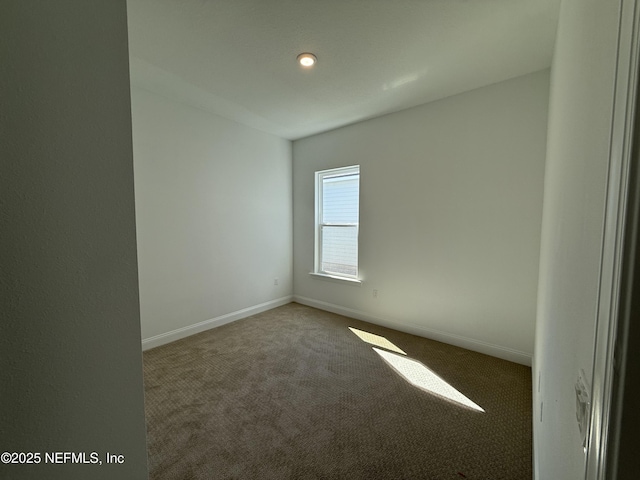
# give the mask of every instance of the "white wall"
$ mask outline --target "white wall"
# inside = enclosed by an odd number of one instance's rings
[[[147,465],[136,256],[133,167],[129,92],[126,1],[67,0],[56,2],[29,2],[22,0],[0,1],[0,56],[2,63],[0,130],[0,349],[0,452],[41,452],[40,464],[0,464],[0,479],[147,479]],[[45,463],[44,452],[97,452],[103,465]],[[125,464],[105,464],[106,451],[125,456]]]
[[[142,334],[145,340],[183,328],[188,329],[175,334],[156,339],[146,346],[152,346],[195,332],[190,326],[213,319],[209,327],[231,318],[235,312],[261,305],[265,308],[277,305],[277,299],[288,301],[292,291],[292,229],[291,142],[252,129],[147,91],[133,87],[132,93],[133,133]],[[274,278],[279,278],[279,286],[274,286]]]
[[[533,350],[548,97],[549,71],[542,71],[421,106],[294,142],[294,293],[297,300],[348,314],[524,363],[530,363]],[[314,258],[314,171],[353,164],[361,164],[361,217],[359,257],[362,287],[347,285],[310,276]],[[380,293],[376,300],[371,294],[374,288]]]
[[[580,369],[584,369],[590,381],[593,357],[594,337],[610,131],[612,112],[619,1],[608,0],[563,0],[551,76],[548,145],[546,166],[537,317],[534,380],[541,374],[540,386],[534,381],[534,430],[536,473],[537,479],[582,479],[584,474],[584,456],[576,422],[574,385]],[[544,403],[541,422],[540,403]]]

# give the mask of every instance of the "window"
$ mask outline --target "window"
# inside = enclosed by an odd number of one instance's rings
[[[316,172],[316,209],[315,274],[335,276],[353,280],[358,279],[358,239],[359,217],[359,181],[360,171],[359,166],[352,166]]]

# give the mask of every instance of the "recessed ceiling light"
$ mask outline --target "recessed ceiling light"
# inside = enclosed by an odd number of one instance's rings
[[[300,65],[306,68],[312,67],[316,62],[317,64],[317,57],[314,55],[310,53],[302,53],[297,56],[297,60]]]

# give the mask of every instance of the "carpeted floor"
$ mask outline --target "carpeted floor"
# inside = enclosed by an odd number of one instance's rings
[[[293,303],[144,352],[145,397],[151,479],[357,479],[498,480],[531,479],[531,368]],[[468,406],[442,397],[451,394],[473,401]],[[429,379],[431,387],[419,387],[406,380],[401,371],[418,384]],[[439,395],[425,390],[441,383]],[[415,359],[447,383],[432,377]]]

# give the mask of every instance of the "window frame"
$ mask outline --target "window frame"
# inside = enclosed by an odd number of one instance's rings
[[[330,177],[344,176],[357,174],[360,183],[360,165],[352,165],[348,166],[328,169],[315,172],[315,216],[314,221],[315,225],[314,246],[314,268],[313,275],[351,282],[360,283],[359,252],[359,214],[360,196],[358,188],[358,223],[337,222],[323,223],[323,193],[324,179]],[[322,270],[322,233],[324,227],[355,227],[356,229],[356,245],[358,253],[356,257],[356,274],[353,275]]]

